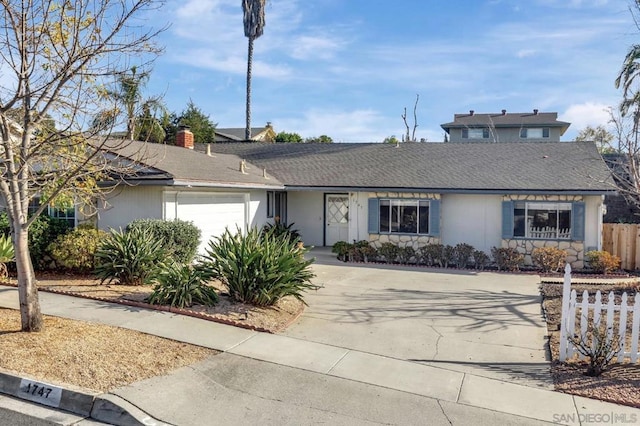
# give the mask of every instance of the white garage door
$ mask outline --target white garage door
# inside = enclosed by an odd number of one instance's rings
[[[204,250],[208,245],[209,241],[213,238],[221,235],[228,226],[231,232],[235,232],[236,228],[244,229],[246,225],[245,210],[245,195],[241,194],[207,194],[179,193],[177,196],[176,215],[179,220],[192,221],[201,231],[201,243],[198,252],[204,255]]]

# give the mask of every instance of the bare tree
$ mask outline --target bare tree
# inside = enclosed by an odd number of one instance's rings
[[[265,12],[266,0],[242,0],[244,32],[248,40],[247,72],[246,81],[246,119],[245,140],[251,140],[251,87],[252,73],[253,51],[254,41],[263,34],[265,23]]]
[[[26,331],[41,331],[43,325],[36,285],[28,247],[29,227],[49,204],[60,205],[74,203],[93,204],[98,182],[117,171],[119,161],[111,161],[102,154],[106,140],[92,138],[92,134],[85,132],[97,112],[105,109],[105,83],[110,82],[131,68],[127,61],[133,54],[138,61],[152,58],[161,51],[152,41],[159,30],[147,30],[141,26],[140,16],[161,5],[154,0],[111,1],[107,0],[10,0],[0,0],[2,19],[0,23],[0,70],[4,73],[0,91],[0,193],[5,202],[15,249],[22,328]],[[29,211],[29,204],[35,197],[43,201],[32,215]],[[55,128],[43,125],[50,118],[55,119]]]
[[[619,109],[610,108],[609,111],[613,135],[618,147],[617,152],[611,153],[604,153],[603,157],[609,166],[616,184],[618,192],[625,197],[629,204],[640,208],[640,150],[639,129],[638,125],[640,117],[640,112],[636,108],[632,115],[627,113],[626,115]]]
[[[402,115],[401,116],[405,125],[406,129],[406,133],[403,137],[403,142],[416,142],[416,138],[415,134],[418,126],[417,121],[417,107],[419,100],[419,94],[416,95],[416,100],[414,104],[413,113],[413,129],[410,134],[410,129],[409,125],[407,121],[407,108],[405,107]]]

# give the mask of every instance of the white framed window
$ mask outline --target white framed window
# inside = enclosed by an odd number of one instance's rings
[[[537,239],[571,239],[572,211],[572,203],[536,202],[514,202],[514,237]]]
[[[549,138],[550,132],[550,128],[522,128],[520,131],[520,138],[531,139],[540,139]]]
[[[386,233],[413,234],[429,234],[429,216],[430,204],[429,200],[386,199],[379,199],[379,233]]]
[[[489,139],[489,128],[462,128],[462,138],[467,139]]]
[[[276,218],[282,223],[286,223],[287,215],[287,193],[280,191],[267,191],[267,218]]]
[[[53,218],[61,219],[67,222],[70,228],[74,228],[76,224],[76,212],[75,207],[67,208],[56,208],[49,206],[48,209],[48,215]]]

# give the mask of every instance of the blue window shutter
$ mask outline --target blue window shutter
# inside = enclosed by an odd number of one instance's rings
[[[584,241],[585,235],[585,202],[576,202],[572,204],[571,225],[571,236],[572,240],[580,241]]]
[[[514,226],[514,206],[512,201],[502,201],[502,239],[508,239],[513,238]]]
[[[376,198],[368,198],[368,232],[371,234],[379,234],[379,200]]]
[[[440,200],[431,200],[429,204],[429,235],[436,237],[440,237]]]

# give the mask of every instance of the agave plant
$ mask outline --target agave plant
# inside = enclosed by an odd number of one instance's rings
[[[148,302],[152,304],[165,305],[181,308],[189,307],[195,304],[200,304],[210,306],[218,303],[218,295],[213,287],[206,285],[206,283],[212,276],[211,272],[203,268],[173,263],[165,268],[157,277],[157,282],[152,293],[148,298]]]
[[[123,285],[140,285],[152,283],[158,276],[163,267],[163,260],[165,256],[161,241],[153,239],[152,235],[144,229],[133,229],[127,232],[119,231],[112,231],[110,235],[102,241],[95,255],[96,263],[95,273],[102,283],[106,281],[109,283],[114,280]]]
[[[12,240],[9,235],[2,235],[0,238],[0,278],[7,278],[8,274],[6,263],[11,262],[15,260],[15,252]]]
[[[314,260],[305,260],[303,255],[308,252],[308,248],[297,247],[297,240],[291,240],[288,236],[275,234],[270,232],[262,233],[255,228],[243,235],[239,229],[234,235],[228,229],[219,237],[211,241],[204,257],[204,264],[228,287],[229,293],[235,300],[260,306],[272,305],[285,296],[291,295],[304,302],[302,294],[306,289],[317,288],[310,282],[314,275],[309,266]]]

